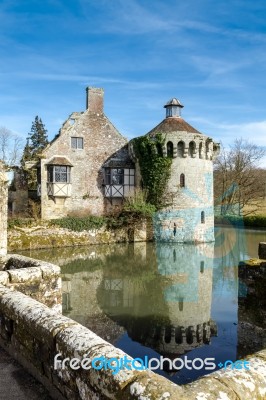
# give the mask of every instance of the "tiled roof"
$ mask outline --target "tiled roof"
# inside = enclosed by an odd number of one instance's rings
[[[57,156],[55,157],[54,157],[49,161],[45,164],[50,165],[60,165],[69,166],[73,167],[73,166],[67,158],[61,156]]]
[[[134,163],[128,158],[126,159],[111,159],[105,162],[104,164],[104,168],[134,168]]]
[[[152,136],[158,133],[173,133],[179,131],[185,131],[189,133],[195,133],[202,134],[183,119],[180,117],[168,117],[163,120],[163,121],[150,131],[146,134]]]

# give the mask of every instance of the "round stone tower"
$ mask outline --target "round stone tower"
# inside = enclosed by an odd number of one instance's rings
[[[169,180],[166,184],[165,199],[166,206],[160,211],[156,213],[154,220],[155,239],[159,241],[186,242],[209,242],[214,240],[213,188],[213,160],[219,151],[219,144],[214,142],[211,138],[201,133],[196,129],[187,123],[181,116],[181,109],[184,107],[178,99],[174,98],[166,103],[166,118],[146,135],[155,138],[157,134],[161,134],[165,139],[162,151],[163,156],[172,158],[171,173]]]

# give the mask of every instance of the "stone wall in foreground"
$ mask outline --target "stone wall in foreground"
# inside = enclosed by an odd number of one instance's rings
[[[67,363],[65,370],[58,365],[58,369],[54,369],[54,356],[60,352],[60,358],[76,358],[81,359],[85,356],[91,358],[103,356],[109,359],[114,357],[119,359],[125,357],[124,353],[99,337],[88,329],[31,298],[0,284],[0,344],[48,388],[53,398],[60,399],[83,400],[87,399],[144,400],[166,400],[171,399],[178,400],[253,400],[266,398],[266,350],[258,352],[249,359],[251,367],[249,371],[238,370],[218,371],[191,384],[181,387],[174,384],[164,378],[149,371],[121,370],[115,376],[110,370],[82,369],[72,370]]]
[[[1,160],[0,161],[0,261],[1,263],[1,258],[5,258],[7,251],[7,178],[5,172],[4,166]]]
[[[6,262],[4,268],[0,273],[0,284],[1,284],[14,291],[19,291],[57,311],[62,312],[62,301],[60,267],[50,263],[33,259],[31,258],[19,255],[8,255],[6,258]]]

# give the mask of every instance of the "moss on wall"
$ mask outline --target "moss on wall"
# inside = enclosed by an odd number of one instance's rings
[[[87,231],[83,231],[79,232],[57,227],[39,227],[39,229],[33,228],[28,228],[10,229],[8,233],[8,251],[11,252],[17,250],[52,248],[56,248],[72,246],[81,246],[93,244],[99,244],[122,243],[129,242],[131,239],[128,226],[124,226],[114,229],[108,229],[104,227]],[[142,226],[133,228],[135,230],[134,241],[143,241],[142,238],[146,237],[146,225],[142,223]],[[145,235],[139,234],[143,231]]]

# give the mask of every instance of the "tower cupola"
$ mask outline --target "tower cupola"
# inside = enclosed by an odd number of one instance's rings
[[[171,117],[181,117],[181,108],[183,108],[184,107],[178,99],[174,98],[170,100],[164,105],[164,108],[166,108],[166,118]]]

